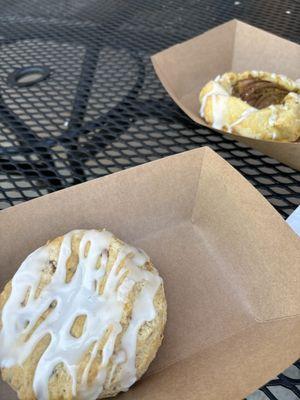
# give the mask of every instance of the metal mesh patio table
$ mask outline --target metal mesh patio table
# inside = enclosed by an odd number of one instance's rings
[[[244,145],[196,124],[187,117],[168,96],[155,74],[150,59],[151,54],[192,37],[231,19],[236,18],[296,42],[300,40],[300,0],[245,1],[223,0],[206,1],[202,0],[51,0],[0,0],[1,11],[0,20],[0,208],[4,208],[72,185],[162,157],[206,145],[210,146],[245,176],[285,218],[300,204],[300,173]],[[300,399],[300,363],[296,364],[253,395],[250,399]]]

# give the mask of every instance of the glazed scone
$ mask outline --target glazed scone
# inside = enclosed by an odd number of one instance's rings
[[[297,141],[300,137],[300,84],[282,75],[260,71],[247,71],[242,73],[238,73],[228,72],[205,85],[201,91],[199,98],[201,107],[200,110],[200,116],[204,118],[206,122],[214,128],[251,138],[287,142]]]
[[[92,400],[114,396],[120,392],[125,391],[144,374],[155,355],[162,341],[167,309],[162,279],[146,254],[142,251],[119,241],[111,232],[94,230],[76,230],[50,241],[28,256],[0,296],[0,364],[3,378],[17,393],[20,400],[64,400],[83,399]]]

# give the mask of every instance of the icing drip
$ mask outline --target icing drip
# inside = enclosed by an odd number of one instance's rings
[[[239,118],[235,121],[228,127],[228,131],[231,132],[233,127],[237,125],[247,118],[249,115],[257,111],[257,109],[255,108],[248,108],[241,114],[240,118]]]
[[[224,125],[224,120],[223,122],[224,116],[224,109],[225,109],[228,96],[220,96],[216,97],[216,95],[212,95],[212,104],[213,118],[213,122],[212,127],[216,129],[222,129]]]
[[[106,231],[89,230],[84,232],[79,248],[79,260],[76,272],[69,283],[66,283],[66,264],[71,252],[71,242],[74,231],[65,235],[61,246],[56,268],[51,280],[42,290],[39,296],[35,299],[35,293],[40,281],[42,271],[49,263],[49,254],[46,246],[40,248],[27,257],[12,280],[12,292],[2,311],[2,329],[0,333],[0,366],[6,368],[22,364],[32,352],[39,341],[47,334],[51,336],[51,341],[39,360],[34,376],[33,387],[36,397],[40,400],[48,400],[48,381],[54,369],[59,363],[63,363],[72,379],[72,393],[79,399],[95,400],[101,393],[105,382],[110,381],[116,368],[120,367],[122,390],[126,391],[136,380],[135,364],[137,335],[141,326],[146,322],[155,319],[154,297],[162,281],[158,274],[139,268],[149,259],[144,253],[128,245],[122,247],[109,273],[102,294],[98,293],[99,282],[104,276],[108,259],[107,252],[113,235]],[[126,299],[137,282],[143,282],[142,288],[133,305],[132,319],[122,338],[120,351],[115,354],[115,342],[122,329],[120,323]],[[107,332],[109,329],[109,335],[103,346],[101,366],[94,382],[89,386],[87,382],[90,369],[96,356],[101,341]],[[76,317],[86,315],[84,328],[81,337],[73,337],[70,332]],[[80,384],[78,386],[78,363],[90,348],[92,348],[90,358],[84,370]],[[56,303],[45,320],[35,326],[41,315],[48,310],[50,305]],[[22,303],[30,287],[30,293],[26,304]],[[128,274],[120,285],[120,280],[123,276],[125,269]],[[95,268],[101,255],[101,268]],[[108,376],[108,363],[112,363],[110,375]],[[121,261],[126,264],[120,269]],[[90,243],[88,251],[86,255],[87,244]],[[30,333],[27,340],[23,339]]]
[[[206,103],[209,97],[213,95],[220,95],[228,97],[229,95],[223,87],[215,81],[213,81],[212,84],[213,86],[211,91],[210,91],[204,95],[201,101],[200,116],[204,118],[204,114]]]

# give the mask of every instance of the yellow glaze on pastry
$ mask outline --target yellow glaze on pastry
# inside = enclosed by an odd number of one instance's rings
[[[260,71],[247,71],[242,73],[228,72],[207,83],[202,89],[199,96],[200,104],[200,115],[213,128],[251,138],[287,142],[297,141],[300,137],[300,84],[282,75]]]
[[[113,396],[121,391],[125,391],[138,379],[142,376],[155,356],[162,340],[166,317],[166,303],[162,280],[146,254],[142,251],[126,244],[107,231],[89,230],[76,230],[50,241],[27,257],[13,278],[6,286],[0,297],[0,364],[3,378],[17,393],[20,400],[93,400]]]

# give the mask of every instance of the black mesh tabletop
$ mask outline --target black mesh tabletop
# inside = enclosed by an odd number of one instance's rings
[[[162,157],[205,145],[210,146],[235,167],[286,217],[300,204],[300,173],[241,144],[194,123],[169,98],[155,74],[149,56],[171,45],[190,38],[231,19],[236,18],[296,42],[300,40],[300,0],[235,1],[231,0],[52,0],[0,0],[0,188],[0,208],[4,208],[56,190]],[[300,399],[300,364],[297,363],[248,399],[257,400],[270,399]]]

